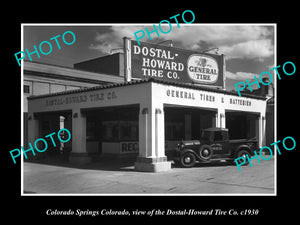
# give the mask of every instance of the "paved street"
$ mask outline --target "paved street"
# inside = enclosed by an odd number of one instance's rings
[[[221,162],[210,164],[199,164],[195,167],[189,169],[173,167],[171,171],[159,173],[147,173],[134,171],[133,163],[107,163],[92,163],[86,166],[76,167],[68,163],[52,165],[24,162],[24,193],[32,194],[36,193],[43,194],[83,194],[87,193],[96,194],[186,194],[274,194],[274,160],[273,158],[268,161],[261,160],[260,165],[253,159],[253,167],[248,166],[243,167],[240,173],[236,166]]]

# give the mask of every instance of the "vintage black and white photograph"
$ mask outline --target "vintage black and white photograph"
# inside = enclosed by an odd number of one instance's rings
[[[231,23],[223,24],[204,24],[193,22],[193,13],[187,10],[184,17],[178,17],[178,24],[173,20],[163,20],[159,23],[135,24],[74,24],[22,23],[22,49],[15,54],[16,66],[20,65],[23,91],[21,100],[22,116],[22,151],[11,151],[12,163],[21,158],[21,191],[22,196],[53,195],[162,195],[170,196],[195,195],[203,196],[224,195],[236,195],[275,196],[277,179],[276,151],[276,89],[278,78],[277,72],[284,76],[293,72],[294,64],[287,62],[276,69],[276,23],[256,24]],[[293,142],[288,139],[281,140],[290,149]]]

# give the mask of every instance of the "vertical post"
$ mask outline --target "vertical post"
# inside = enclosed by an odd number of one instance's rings
[[[150,107],[142,109],[139,118],[139,155],[135,164],[135,170],[145,172],[157,172],[166,171],[171,169],[171,162],[167,162],[167,158],[165,155],[165,148],[164,143],[165,139],[164,130],[164,114],[162,108],[157,108]]]
[[[225,109],[223,108],[218,108],[217,119],[218,117],[218,122],[217,126],[221,128],[226,128],[226,122]]]
[[[38,117],[33,114],[29,114],[28,119],[28,137],[27,146],[23,146],[25,147],[29,147],[28,144],[29,143],[33,144],[38,137],[39,139],[40,134],[39,133],[39,121]]]
[[[149,112],[148,108],[142,108],[141,110],[140,108],[139,119],[139,157],[147,157],[148,154],[149,144],[147,139],[149,131]]]
[[[263,117],[262,115],[262,146],[265,146],[266,144],[266,116],[265,113]]]
[[[165,136],[164,117],[164,110],[160,108],[156,108],[155,111],[155,152],[156,157],[160,158],[161,157],[165,158]]]
[[[191,140],[191,114],[185,114],[184,117],[185,123],[184,127],[185,131],[185,140]]]
[[[220,127],[222,128],[226,128],[226,118],[225,113],[226,112],[220,114]]]
[[[222,54],[223,69],[223,87],[222,87],[224,91],[226,88],[226,75],[225,77],[226,70],[226,65],[225,56],[226,55]]]
[[[123,37],[124,47],[124,78],[126,82],[132,81],[131,80],[131,39],[127,38],[128,37]]]
[[[23,146],[25,150],[30,148],[29,144],[30,142],[32,146],[34,146],[35,140],[41,137],[42,136],[40,126],[40,117],[30,113],[29,115],[30,115],[28,119],[28,137],[28,141],[26,142],[26,146]],[[29,153],[31,154],[26,154],[27,156],[27,158],[31,159],[33,155],[33,153]],[[21,152],[21,156],[25,155],[24,154],[22,150]],[[22,158],[21,160],[23,161],[23,157]],[[37,151],[36,154],[38,154]],[[27,132],[27,131],[23,131],[26,132]]]
[[[212,127],[218,127],[218,114],[219,113],[215,112],[212,118]]]
[[[74,109],[72,112],[72,149],[70,157],[70,161],[82,164],[90,162],[90,158],[86,150],[86,114],[82,113],[80,109]]]
[[[259,134],[258,133],[259,140],[259,147],[262,148],[265,144],[265,126],[266,122],[264,114],[260,113],[260,115],[258,119],[259,121],[258,120]]]

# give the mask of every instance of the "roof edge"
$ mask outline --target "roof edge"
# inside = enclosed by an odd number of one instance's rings
[[[245,97],[257,99],[264,100],[268,99],[266,97],[254,95],[241,93],[241,96],[239,96],[237,92],[232,92],[224,90],[213,88],[206,87],[202,86],[194,86],[193,84],[179,83],[166,81],[162,80],[158,80],[154,78],[149,78],[149,81],[157,83],[173,85],[173,86],[184,87],[198,90],[209,91],[219,93],[227,94],[231,95],[235,95],[239,97]]]
[[[60,92],[41,95],[34,95],[27,97],[28,100],[42,98],[54,96],[58,96],[66,94],[72,94],[90,91],[99,90],[118,87],[133,85],[144,83],[152,82],[162,84],[175,86],[180,87],[190,88],[196,90],[210,91],[211,92],[220,93],[230,95],[234,95],[240,97],[237,93],[219,89],[211,88],[200,86],[195,86],[191,84],[185,84],[167,81],[155,79],[156,78],[145,78],[147,79],[135,80],[127,82],[109,84],[107,85],[84,88],[66,91]],[[266,100],[266,98],[265,97],[248,94],[241,94],[241,97],[254,98],[252,99]]]

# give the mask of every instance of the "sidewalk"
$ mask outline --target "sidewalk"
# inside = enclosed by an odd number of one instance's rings
[[[174,168],[170,171],[161,173],[144,173],[135,171],[132,163],[122,165],[121,163],[115,165],[107,163],[103,165],[97,163],[93,163],[81,168],[70,164],[60,165],[49,165],[26,162],[24,162],[24,193],[32,194],[36,193],[41,194],[83,194],[87,193],[96,194],[274,194],[274,160],[273,158],[268,161],[263,161],[259,164],[253,161],[253,167],[249,166],[243,167],[240,173],[236,166],[220,162],[212,164],[198,164],[196,167],[187,169],[183,168]]]

